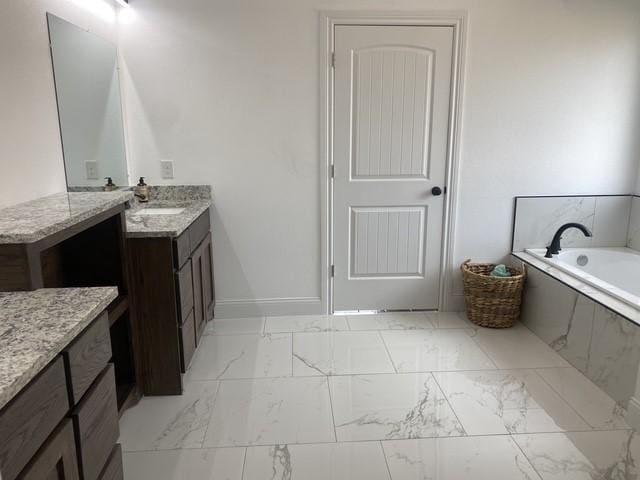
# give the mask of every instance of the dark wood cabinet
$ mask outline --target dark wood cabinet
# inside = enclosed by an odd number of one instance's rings
[[[129,266],[131,277],[130,285],[136,309],[141,336],[143,394],[148,395],[182,394],[182,374],[187,370],[207,321],[212,318],[215,300],[213,270],[212,243],[210,229],[210,213],[208,209],[177,237],[134,237],[128,239]]]
[[[0,471],[3,480],[13,480],[29,461],[68,411],[70,406],[67,391],[67,385],[64,366],[62,359],[58,357],[48,366],[7,405],[0,411]]]
[[[192,265],[194,308],[194,316],[196,335],[196,344],[199,342],[204,330],[207,320],[212,317],[212,312],[214,300],[212,263],[212,253],[211,234],[207,234],[205,238],[193,253],[191,260]]]
[[[115,388],[115,379],[113,365],[109,364],[104,370],[72,413],[73,421],[79,441],[78,451],[80,468],[83,480],[97,480],[99,475],[110,456],[119,435],[119,431],[117,407],[117,400]]]
[[[70,391],[72,404],[78,403],[94,380],[102,371],[106,367],[112,356],[108,318],[106,311],[100,317],[63,351],[63,355],[68,373],[69,381],[71,385]]]
[[[186,372],[195,353],[197,344],[194,315],[194,310],[191,308],[191,313],[184,323],[179,327],[180,343],[179,345],[180,349],[180,359],[182,372]]]
[[[123,480],[124,478],[122,455],[121,445],[117,444],[113,449],[111,454],[104,469],[100,475],[99,480]]]
[[[41,448],[19,477],[20,480],[80,480],[79,476],[74,435],[72,423],[67,419],[62,422],[58,428]]]
[[[119,445],[116,444],[119,435],[117,391],[114,365],[109,362],[109,325],[107,312],[103,312],[80,333],[7,404],[0,411],[0,479],[5,480],[110,480],[121,479],[122,463]]]
[[[130,300],[128,266],[127,262],[125,233],[126,229],[125,204],[123,203],[83,220],[69,227],[33,242],[14,244],[0,244],[0,291],[16,291],[50,288],[109,286],[118,286],[119,297],[107,308],[109,315],[109,334],[111,345],[111,359],[115,367],[119,413],[127,407],[137,402],[141,393],[138,387],[141,373],[137,366],[140,354],[137,350],[139,330],[135,321],[135,307]],[[81,357],[79,361],[84,362],[87,358]]]

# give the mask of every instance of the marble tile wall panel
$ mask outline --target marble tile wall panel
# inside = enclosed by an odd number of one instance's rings
[[[577,230],[567,231],[563,237],[563,245],[574,247],[621,247],[626,245],[629,217],[631,209],[631,195],[620,196],[547,197],[522,197],[517,199],[516,204],[513,251],[517,252],[530,248],[547,246],[558,228],[564,223],[573,222],[581,223],[592,231],[594,237],[586,238]]]
[[[609,310],[597,304],[595,310],[592,338],[586,375],[616,400],[625,404],[634,393],[640,358],[640,328]]]
[[[631,212],[628,231],[628,241],[627,246],[636,250],[640,250],[640,197],[635,195],[632,199],[632,203]]]
[[[525,294],[523,298],[523,304],[521,320],[525,325],[546,343],[559,353],[570,363],[582,372],[586,371],[593,324],[595,303],[586,297],[556,281],[533,267],[529,267]]]
[[[628,320],[605,308],[534,268],[530,267],[525,292],[521,319],[523,323],[571,364],[583,373],[624,407],[634,393],[640,361],[640,328]]]

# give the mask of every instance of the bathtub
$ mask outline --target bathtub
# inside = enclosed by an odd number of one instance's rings
[[[630,305],[635,308],[640,309],[640,252],[627,248],[603,248],[563,248],[560,253],[552,258],[545,258],[546,249],[527,249],[526,252],[564,272],[577,278],[585,283]]]

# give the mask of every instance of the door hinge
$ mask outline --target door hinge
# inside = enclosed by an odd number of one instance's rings
[[[331,55],[330,63],[332,68],[335,68],[335,52],[332,52]]]
[[[335,178],[335,165],[330,165],[329,170],[329,174],[330,178]]]
[[[330,275],[331,277],[335,277],[335,265],[331,265],[330,271]]]

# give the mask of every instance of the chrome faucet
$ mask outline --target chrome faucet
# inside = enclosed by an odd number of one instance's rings
[[[552,255],[558,254],[561,249],[560,240],[561,242],[562,235],[567,229],[574,228],[579,229],[587,237],[592,237],[592,233],[583,225],[579,223],[566,223],[559,228],[556,232],[553,238],[551,244],[547,248],[545,258],[552,258]]]

